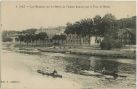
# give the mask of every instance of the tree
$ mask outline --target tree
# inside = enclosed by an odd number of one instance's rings
[[[23,35],[19,35],[18,38],[20,42],[20,45],[22,41],[23,43],[25,40],[25,36]]]
[[[113,42],[112,38],[111,38],[108,36],[104,38],[101,43],[100,46],[102,50],[111,50],[112,48],[112,42],[113,44],[112,40]]]
[[[61,34],[60,37],[62,44],[63,46],[63,41],[66,40],[66,35]]]
[[[83,33],[82,36],[90,35],[93,34],[91,35],[95,34],[95,32],[93,28],[93,23],[92,19],[88,18],[89,19],[83,19],[79,22],[81,22],[82,32]]]
[[[48,36],[46,32],[42,32],[36,35],[36,37],[37,39],[43,42],[43,46],[44,45],[44,41],[48,38]]]
[[[68,23],[67,22],[67,26],[65,32],[67,34],[75,34],[83,36],[90,35],[91,33],[94,34],[93,27],[93,23],[92,19],[88,18],[87,19],[83,19],[80,21],[75,22],[74,24]]]
[[[28,43],[31,42],[31,35],[27,34],[25,34],[24,37],[24,42],[27,43],[27,47],[28,45]]]
[[[38,39],[41,40],[46,40],[44,39],[48,38],[48,36],[46,32],[42,32],[38,34],[37,35]]]
[[[42,32],[37,34],[35,34],[35,30],[37,29],[28,29],[30,30],[26,30],[19,33],[24,33],[22,35],[20,34],[18,37],[18,38],[21,44],[21,42],[23,42],[27,43],[28,46],[28,43],[32,42],[33,45],[34,41],[36,41],[36,45],[38,40],[39,40],[43,42],[44,45],[44,41],[48,38],[48,36],[46,32]]]
[[[66,26],[67,24],[65,31],[63,31],[67,34],[74,34],[75,33],[74,28],[72,23],[67,23]]]
[[[111,35],[111,36],[116,34],[114,34],[116,31],[117,26],[116,27],[117,23],[116,25],[116,20],[115,16],[114,16],[111,14],[106,14],[102,19],[102,28],[104,35],[103,33],[104,37],[107,33],[107,35]]]
[[[103,36],[104,32],[102,29],[102,20],[101,16],[97,15],[93,18],[94,22],[94,25],[95,35],[99,36]]]
[[[35,28],[29,28],[31,29],[27,29],[20,32],[18,33],[20,34],[17,39],[20,41],[20,45],[21,43],[22,42],[28,43],[27,44],[27,46],[29,42],[32,42],[36,40],[35,33],[37,29]]]
[[[58,45],[59,45],[59,41],[61,41],[63,45],[63,41],[66,39],[66,35],[60,34],[62,35],[55,35],[52,37],[53,38],[51,39],[56,41],[55,44]]]
[[[14,40],[12,38],[6,37],[1,40],[4,42],[12,42]]]
[[[134,16],[130,18],[123,18],[119,20],[117,20],[118,27],[121,29],[126,28],[131,28],[135,29],[136,27],[136,16]]]
[[[4,31],[6,30],[2,31],[2,41],[5,42],[12,42],[13,41],[12,37],[15,37],[18,32],[19,31]]]
[[[109,35],[105,35],[105,36],[100,45],[101,49],[104,50],[110,50],[114,48],[121,48],[122,46],[122,44],[119,39],[115,39],[114,37]]]

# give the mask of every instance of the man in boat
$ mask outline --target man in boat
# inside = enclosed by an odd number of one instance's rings
[[[50,71],[48,66],[45,71],[45,74],[48,75],[50,74]]]
[[[114,70],[112,74],[115,80],[118,76],[118,75],[115,70]]]
[[[105,74],[106,70],[105,66],[104,68],[103,66],[102,73],[103,74]]]
[[[49,72],[49,67],[46,67],[46,68],[45,72]]]
[[[54,71],[52,73],[53,76],[58,74],[56,70],[54,68]]]
[[[54,70],[51,74],[51,76],[55,78],[56,77],[62,78],[62,75],[59,75],[57,71],[54,69]]]
[[[105,69],[107,68],[103,67],[102,72],[102,74],[106,75],[110,75],[114,77],[112,78],[116,79],[118,76],[117,72],[115,70],[113,71],[109,71]]]

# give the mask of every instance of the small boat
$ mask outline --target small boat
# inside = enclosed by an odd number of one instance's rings
[[[116,78],[121,77],[126,78],[127,76],[123,74],[121,74],[115,73],[111,71],[107,71],[103,72],[104,73],[97,71],[99,72],[89,71],[86,70],[79,72],[79,74],[87,76],[94,76],[101,77],[105,76],[106,78],[110,78],[110,77],[114,79],[118,79]]]
[[[80,73],[81,75],[92,76],[102,76],[102,74],[97,72],[84,70],[85,71],[81,71]]]
[[[69,51],[64,52],[67,54],[68,54],[72,53]]]
[[[25,50],[21,49],[23,50],[15,50],[16,52],[28,54],[39,54],[41,52],[35,49],[31,50],[27,50],[23,49]]]
[[[54,73],[49,73],[41,70],[37,70],[37,72],[43,75],[52,76],[54,78],[62,78],[62,75],[61,75],[57,73],[56,73],[52,72]]]

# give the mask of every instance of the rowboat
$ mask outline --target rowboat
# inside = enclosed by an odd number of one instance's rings
[[[16,52],[28,54],[39,54],[41,52],[39,51],[34,49],[32,50],[15,50]]]
[[[92,76],[102,76],[102,74],[97,72],[84,70],[85,71],[81,71],[80,73],[81,75]]]
[[[82,71],[80,71],[79,74],[87,76],[92,76],[103,77],[104,76],[106,78],[111,79],[109,78],[117,79],[117,77],[125,78],[128,77],[124,74],[120,74],[116,73],[112,74],[114,73],[110,71],[109,72],[107,71],[104,73],[100,72],[96,72],[89,70],[91,71],[84,70]]]
[[[43,75],[52,76],[54,78],[62,78],[62,75],[55,73],[57,74],[46,72],[41,70],[37,70],[37,73],[39,73]]]

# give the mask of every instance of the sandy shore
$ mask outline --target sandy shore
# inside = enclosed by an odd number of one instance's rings
[[[65,78],[55,78],[44,76],[40,75],[42,74],[37,74],[39,73],[32,71],[34,70],[29,67],[29,66],[33,66],[37,65],[38,61],[34,59],[35,60],[27,60],[32,57],[30,55],[30,57],[26,59],[24,57],[24,60],[19,60],[20,58],[23,59],[22,58],[18,56],[19,59],[15,58],[16,56],[17,58],[17,55],[13,54],[15,55],[9,55],[9,53],[4,53],[2,57],[1,63],[2,65],[1,64],[2,69],[1,74],[2,72],[1,76],[2,80],[1,89],[80,89],[81,87],[80,85],[73,81]]]
[[[60,79],[61,78],[55,78],[44,76],[43,76],[35,71],[37,70],[39,65],[41,65],[41,62],[43,62],[39,60],[39,56],[37,55],[31,55],[19,53],[17,53],[10,51],[3,51],[2,55],[1,66],[2,71],[1,69],[2,84],[1,89],[135,89],[135,75],[133,74],[126,75],[129,76],[125,79],[121,78],[115,79],[117,80],[109,79],[105,79],[105,77],[100,78],[91,76],[86,76],[70,73],[59,71],[59,73],[63,75],[64,78]]]

